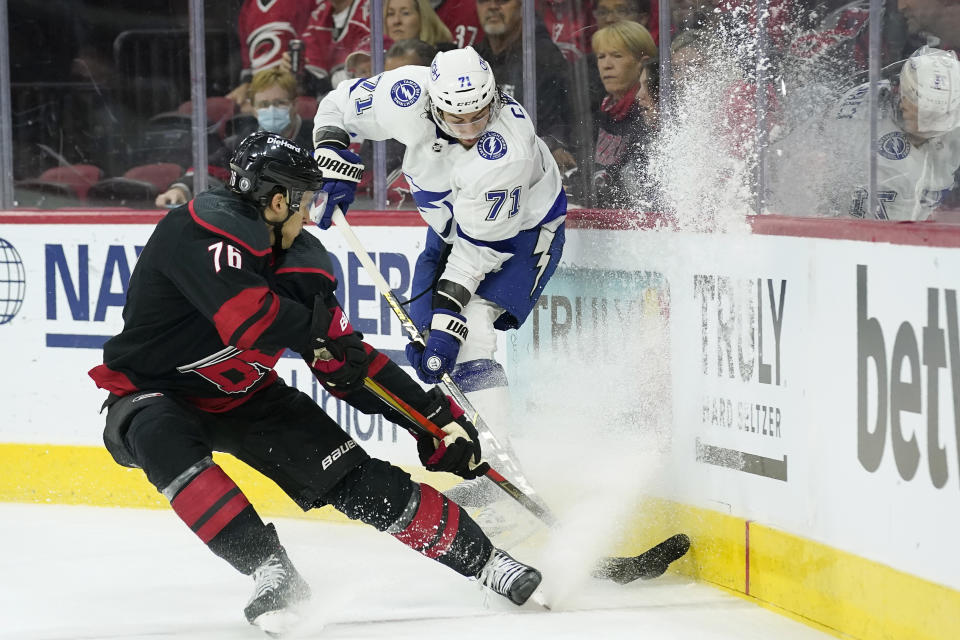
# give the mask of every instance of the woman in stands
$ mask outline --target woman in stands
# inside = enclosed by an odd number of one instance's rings
[[[657,49],[648,31],[640,24],[629,21],[619,21],[597,31],[592,38],[592,46],[597,58],[597,65],[606,95],[602,102],[598,122],[598,132],[595,151],[593,180],[596,205],[603,208],[626,208],[634,205],[639,190],[642,172],[638,175],[639,168],[645,166],[652,135],[644,115],[648,108],[649,94],[643,87],[642,78],[645,61],[657,56]]]
[[[428,43],[441,50],[448,50],[456,47],[452,44],[453,38],[451,32],[435,12],[429,0],[387,0],[384,4],[384,15],[385,35],[394,42],[411,39],[418,39]]]
[[[209,158],[208,181],[212,186],[222,184],[229,173],[229,160],[240,140],[256,130],[263,130],[292,139],[305,148],[312,148],[313,120],[303,120],[296,109],[297,82],[294,75],[277,67],[273,67],[256,73],[250,83],[248,103],[253,109],[257,119],[248,118],[249,123],[243,121],[243,116],[237,116],[235,133],[224,140],[224,145],[213,152]],[[175,181],[162,193],[157,196],[155,203],[158,207],[177,206],[191,199],[194,195],[193,186],[194,169],[190,168],[186,173]]]

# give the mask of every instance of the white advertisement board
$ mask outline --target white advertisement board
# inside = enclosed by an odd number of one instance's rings
[[[550,354],[564,353],[570,367],[582,370],[584,403],[603,395],[603,386],[615,386],[624,394],[622,411],[633,405],[658,411],[656,385],[636,385],[603,373],[623,365],[614,359],[597,368],[594,361],[606,343],[631,362],[638,377],[662,362],[633,358],[633,353],[662,354],[669,362],[671,409],[670,441],[654,493],[754,520],[960,590],[960,554],[953,543],[960,535],[960,347],[955,291],[950,285],[960,271],[960,250],[794,237],[582,230],[570,233],[561,269],[544,293],[540,316],[517,334],[511,364],[539,376],[535,361],[554,362]],[[628,271],[635,277],[618,285],[617,304],[626,312],[599,326],[588,320],[598,299],[609,295],[611,275]],[[666,316],[660,351],[630,323],[648,311],[654,295]],[[570,349],[565,307],[577,318],[577,303],[585,309],[580,326],[599,333],[590,340],[578,338],[593,349]]]

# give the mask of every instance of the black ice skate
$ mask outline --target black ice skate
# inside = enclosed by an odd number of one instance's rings
[[[255,590],[244,610],[245,615],[250,624],[257,626],[270,636],[277,637],[288,631],[299,622],[300,616],[296,606],[310,598],[310,588],[292,564],[282,546],[254,570]]]
[[[542,579],[540,572],[534,568],[517,561],[504,551],[494,548],[490,557],[476,578],[485,586],[495,592],[506,597],[518,605],[523,605],[539,585]]]

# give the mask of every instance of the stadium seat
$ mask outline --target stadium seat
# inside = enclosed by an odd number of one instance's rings
[[[206,99],[207,120],[211,127],[216,127],[217,134],[222,138],[225,134],[225,129],[227,121],[234,116],[236,108],[235,103],[229,98],[222,96],[213,96]],[[186,101],[179,106],[177,112],[184,115],[190,115],[192,112],[192,101]]]
[[[141,180],[134,180],[123,177],[114,177],[99,181],[88,190],[88,202],[95,205],[110,206],[120,206],[134,208],[153,208],[155,199],[159,191],[152,183]]]
[[[71,193],[81,200],[85,200],[92,185],[102,178],[103,172],[99,167],[87,164],[74,164],[55,167],[48,169],[36,178],[18,181],[16,185],[20,189],[39,191],[51,194],[63,195]]]
[[[159,193],[163,191],[172,183],[183,174],[184,170],[180,165],[174,163],[158,162],[134,167],[125,172],[123,177],[130,180],[152,183]]]

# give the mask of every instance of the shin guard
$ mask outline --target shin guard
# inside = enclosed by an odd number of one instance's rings
[[[493,545],[480,528],[460,506],[428,485],[412,483],[413,489],[409,503],[400,517],[387,531],[404,544],[468,577],[477,576],[491,554]]]
[[[244,574],[250,574],[267,557],[280,546],[274,528],[264,524],[243,493],[227,474],[208,457],[191,467],[179,476],[162,492],[170,501],[175,512],[210,549]]]

